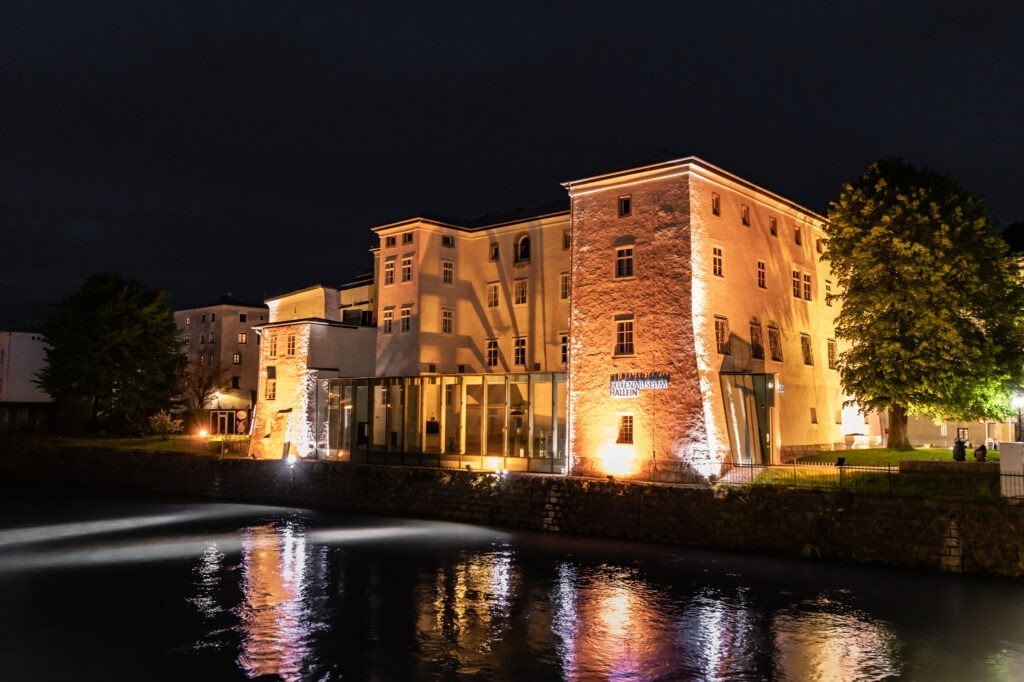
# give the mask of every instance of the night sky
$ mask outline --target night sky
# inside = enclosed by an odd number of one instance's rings
[[[895,156],[948,173],[987,199],[996,220],[1024,220],[1019,200],[1024,179],[1024,5],[1012,2],[725,2],[711,3],[487,2],[353,3],[336,0],[3,1],[0,5],[0,328],[29,328],[95,271],[112,270],[170,292],[175,308],[205,304],[228,292],[253,301],[317,283],[339,284],[370,265],[371,227],[423,211],[466,218],[540,204],[565,196],[559,182],[645,162],[694,154],[820,212],[875,157]]]

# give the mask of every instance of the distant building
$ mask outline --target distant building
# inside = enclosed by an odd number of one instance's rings
[[[0,430],[37,430],[45,426],[52,418],[52,398],[34,382],[38,374],[46,365],[46,341],[44,335],[28,332],[0,331]]]
[[[268,310],[264,304],[245,303],[236,299],[229,294],[209,305],[175,311],[174,316],[189,362],[189,373],[209,377],[216,389],[202,407],[209,412],[209,433],[224,434],[248,433],[258,382],[259,353],[258,338],[254,328],[267,322]]]

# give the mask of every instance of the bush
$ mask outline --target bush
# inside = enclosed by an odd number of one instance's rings
[[[166,438],[169,434],[181,433],[183,426],[183,421],[173,417],[168,411],[160,411],[150,417],[148,421],[150,434],[160,435]]]

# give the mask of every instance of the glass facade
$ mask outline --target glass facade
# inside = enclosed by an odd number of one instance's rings
[[[564,473],[566,461],[566,422],[567,404],[566,373],[470,374],[385,378],[345,378],[320,380],[317,395],[317,458],[369,463],[435,464],[444,467]]]

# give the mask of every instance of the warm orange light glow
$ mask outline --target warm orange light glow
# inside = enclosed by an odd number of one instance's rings
[[[206,438],[208,435],[208,431],[205,429],[200,429],[200,430],[198,434],[200,438]]]
[[[605,474],[625,476],[636,473],[637,456],[635,446],[631,444],[623,444],[613,443],[606,446],[599,451],[597,457],[599,467]]]
[[[496,472],[500,472],[503,468],[503,457],[491,456],[485,456],[482,460],[482,467],[484,470],[488,470]]]

